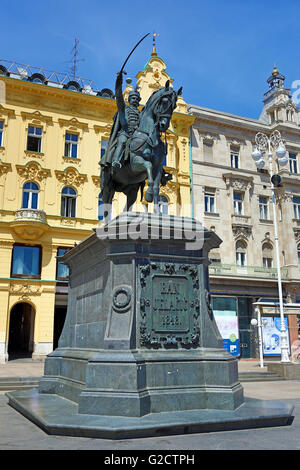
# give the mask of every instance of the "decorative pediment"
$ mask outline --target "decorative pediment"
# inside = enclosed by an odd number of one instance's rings
[[[12,117],[15,116],[15,110],[7,108],[6,108],[2,105],[0,103],[0,115],[4,115],[8,117]]]
[[[61,127],[66,127],[71,128],[84,130],[84,131],[88,130],[88,125],[89,124],[78,121],[78,119],[74,117],[68,120],[66,119],[58,119],[58,122]]]
[[[55,170],[55,173],[58,180],[60,182],[65,186],[69,186],[69,185],[77,187],[79,187],[87,181],[87,175],[85,174],[80,174],[77,169],[76,169],[72,167],[68,167],[63,171]]]
[[[109,137],[110,135],[111,130],[112,126],[110,124],[106,124],[102,126],[100,125],[94,125],[94,129],[96,133],[101,134],[105,137]]]
[[[52,123],[52,118],[53,117],[44,115],[39,111],[38,110],[31,113],[22,111],[21,114],[21,115],[24,120],[29,120],[33,122],[31,123],[40,124],[41,122],[45,122],[47,124]]]
[[[249,177],[240,175],[236,176],[238,175],[231,173],[226,173],[228,174],[223,174],[223,178],[225,182],[228,194],[230,193],[230,188],[237,191],[241,191],[245,192],[253,186],[253,177]]]
[[[45,179],[46,178],[51,176],[51,171],[47,169],[42,168],[40,164],[36,162],[32,161],[31,161],[24,165],[16,165],[16,168],[19,175],[23,180],[30,180],[41,181]]]

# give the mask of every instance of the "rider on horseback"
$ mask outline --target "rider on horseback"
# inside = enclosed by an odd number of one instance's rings
[[[128,140],[139,126],[140,120],[140,112],[138,108],[141,98],[139,92],[136,90],[130,91],[128,99],[130,105],[126,105],[123,97],[122,88],[123,74],[121,71],[117,76],[115,87],[115,94],[118,108],[118,112],[114,118],[114,123],[106,152],[102,159],[101,164],[102,167],[111,165],[113,170],[123,167],[121,161],[123,160]]]

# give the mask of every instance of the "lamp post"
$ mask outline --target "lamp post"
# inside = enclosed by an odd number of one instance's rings
[[[256,147],[252,155],[252,157],[255,161],[257,167],[261,169],[264,167],[265,163],[263,153],[268,152],[269,171],[271,183],[274,226],[275,240],[276,258],[278,283],[279,301],[280,309],[281,331],[281,362],[285,363],[290,362],[289,357],[289,352],[287,336],[287,331],[285,325],[283,302],[282,287],[280,263],[279,245],[278,240],[278,230],[276,208],[275,191],[273,173],[273,158],[279,165],[283,166],[287,164],[288,160],[286,156],[286,150],[279,131],[275,130],[269,138],[263,133],[258,133],[255,138]]]

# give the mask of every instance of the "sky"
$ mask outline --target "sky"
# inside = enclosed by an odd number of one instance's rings
[[[146,33],[159,33],[156,43],[158,56],[164,60],[169,75],[174,81],[173,85],[177,89],[183,86],[183,99],[189,103],[243,116],[258,119],[263,106],[262,99],[268,88],[266,81],[271,74],[275,63],[280,72],[286,77],[285,86],[290,89],[293,82],[300,79],[300,55],[298,50],[300,33],[300,0],[294,0],[192,0],[129,0],[104,1],[100,0],[1,0],[1,51],[0,58],[66,73],[71,67],[70,59],[75,37],[79,39],[79,59],[85,59],[78,63],[78,76],[95,81],[96,89],[114,88],[115,78],[129,52]],[[143,69],[152,52],[152,37],[148,36],[133,54],[126,67],[127,75],[135,81],[136,74]]]

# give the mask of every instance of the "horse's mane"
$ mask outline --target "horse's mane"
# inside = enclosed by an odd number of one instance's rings
[[[144,107],[142,108],[141,113],[144,113],[148,111],[149,109],[150,108],[155,106],[156,104],[160,99],[165,92],[167,94],[176,93],[175,90],[174,90],[171,88],[167,90],[165,89],[167,88],[163,87],[153,92],[153,93],[148,100]]]

